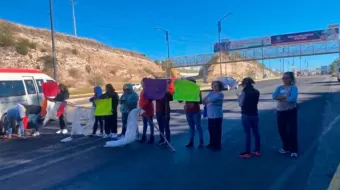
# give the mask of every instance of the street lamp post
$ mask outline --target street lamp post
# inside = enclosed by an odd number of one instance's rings
[[[169,78],[170,76],[169,77],[170,73],[168,70],[170,58],[170,49],[169,36],[169,32],[166,30],[162,28],[158,27],[154,29],[159,30],[160,30],[164,32],[165,32],[166,41],[167,43],[167,60],[168,58],[167,62],[167,66],[166,70],[167,68],[167,74]]]
[[[228,13],[222,17],[218,22],[217,24],[218,28],[218,37],[219,47],[219,51],[220,67],[220,74],[222,77],[222,63],[221,48],[221,33],[222,27],[221,22],[226,18],[231,15],[232,15],[232,13]],[[227,74],[227,67],[225,68],[226,72],[226,76]]]
[[[50,16],[51,33],[52,46],[52,50],[53,66],[53,71],[54,69],[53,74],[54,80],[57,80],[57,76],[56,63],[56,57],[55,42],[54,35],[55,33],[54,28],[53,11],[53,5],[52,0],[49,0]]]

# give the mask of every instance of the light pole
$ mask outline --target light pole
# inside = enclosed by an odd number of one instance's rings
[[[54,26],[53,11],[53,4],[52,0],[49,0],[50,16],[51,33],[52,46],[52,50],[53,66],[53,76],[55,81],[57,80],[57,76],[56,61],[56,54],[55,45],[54,32],[55,34],[54,30]]]
[[[72,16],[73,20],[74,32],[74,36],[77,37],[77,30],[76,23],[75,10],[75,6],[74,8],[75,4],[75,0],[70,0],[70,1],[72,8]]]
[[[218,37],[219,47],[219,51],[220,67],[220,74],[222,77],[222,63],[221,48],[221,33],[222,27],[221,22],[226,18],[231,15],[232,15],[232,13],[228,13],[222,17],[218,22],[217,24],[218,28]],[[226,76],[227,74],[227,67],[225,68],[226,72]]]
[[[169,69],[170,55],[170,51],[169,36],[169,32],[166,30],[162,28],[158,27],[154,28],[157,30],[161,30],[161,31],[165,32],[165,34],[167,45],[167,57],[168,61],[167,59],[167,65],[166,63],[167,67],[167,74],[169,78],[170,76],[170,72],[168,71]]]

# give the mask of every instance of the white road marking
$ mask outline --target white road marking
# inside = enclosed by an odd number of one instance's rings
[[[29,168],[20,170],[0,177],[0,181],[10,178],[11,178],[15,176],[24,174],[30,172],[38,170],[44,167],[46,167],[53,164],[63,161],[72,157],[74,157],[80,155],[84,153],[89,152],[99,147],[97,146],[92,146],[88,148],[69,155],[52,160]]]

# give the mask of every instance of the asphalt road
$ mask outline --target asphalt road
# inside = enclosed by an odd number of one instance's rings
[[[275,102],[271,100],[271,94],[276,86],[280,84],[281,80],[265,81],[259,82],[256,86],[261,92],[259,107],[260,111],[260,131],[262,139],[262,156],[245,160],[238,157],[238,153],[244,150],[244,135],[240,120],[240,110],[237,104],[235,91],[225,92],[223,131],[223,148],[221,152],[212,152],[206,149],[188,149],[184,147],[188,139],[188,127],[183,112],[183,104],[175,102],[171,104],[172,112],[171,118],[172,142],[177,151],[173,152],[165,148],[161,148],[156,145],[147,145],[134,143],[122,148],[104,148],[105,140],[97,137],[80,137],[68,143],[59,143],[64,136],[53,134],[57,130],[56,123],[52,123],[42,130],[42,136],[25,140],[0,141],[0,189],[15,189],[36,190],[40,189],[63,190],[71,190],[80,189],[84,190],[113,189],[136,190],[140,189],[155,190],[201,190],[245,190],[249,189],[264,190],[300,190],[304,189],[321,190],[326,189],[340,159],[340,148],[339,144],[340,130],[340,98],[340,84],[330,77],[311,77],[298,79],[300,106],[298,120],[300,158],[293,160],[288,156],[280,155],[276,152],[281,146],[276,124]],[[208,140],[206,121],[202,120],[206,143]]]

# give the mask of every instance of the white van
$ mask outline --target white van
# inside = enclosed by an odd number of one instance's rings
[[[43,98],[44,98],[42,88],[42,82],[49,82],[54,81],[53,79],[39,70],[31,69],[26,69],[4,68],[0,68],[0,116],[1,118],[0,123],[3,123],[6,115],[7,110],[13,106],[18,103],[29,105],[41,105]]]

